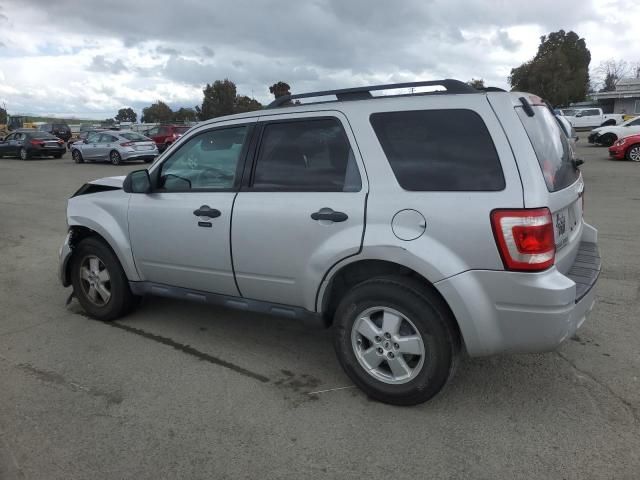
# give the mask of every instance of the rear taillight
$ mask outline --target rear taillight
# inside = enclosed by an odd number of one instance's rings
[[[548,208],[533,209],[495,210],[491,213],[491,221],[495,239],[501,256],[506,269],[517,271],[539,271],[547,269],[554,264],[555,256],[555,249],[554,232],[551,213]]]
[[[134,145],[134,142],[126,142],[124,143],[120,143],[120,146],[125,147],[130,147]]]
[[[30,139],[30,144],[34,146],[43,146],[45,142],[39,139],[32,139],[31,141]]]

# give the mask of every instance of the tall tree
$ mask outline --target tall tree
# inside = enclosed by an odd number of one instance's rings
[[[198,112],[200,120],[204,120],[234,113],[234,109],[236,100],[236,85],[228,79],[224,79],[223,81],[217,80],[212,84],[207,84],[203,91],[204,96],[202,106]]]
[[[285,82],[280,81],[269,87],[271,95],[272,93],[276,99],[283,96],[290,95],[290,85]]]
[[[584,100],[589,87],[589,67],[591,56],[584,39],[579,37],[575,32],[560,30],[541,37],[538,50],[534,58],[518,67],[511,70],[509,81],[513,89],[534,93],[544,98],[554,105],[566,105],[570,103]]]
[[[484,80],[482,79],[478,79],[472,78],[472,80],[468,81],[467,84],[468,84],[474,88],[481,89],[485,88]]]
[[[238,95],[235,101],[235,105],[234,109],[235,113],[242,113],[252,111],[259,110],[263,107],[261,103],[256,100],[251,98],[247,96],[242,96]]]
[[[197,120],[197,115],[195,110],[191,108],[186,108],[182,107],[174,112],[174,120],[178,122],[191,122]]]
[[[137,114],[132,108],[128,107],[119,109],[117,115],[114,117],[117,122],[130,122],[135,123],[137,120]]]
[[[144,108],[142,112],[142,117],[145,123],[161,123],[168,122],[172,121],[174,113],[169,106],[165,103],[161,101],[157,101],[157,102],[148,107]]]

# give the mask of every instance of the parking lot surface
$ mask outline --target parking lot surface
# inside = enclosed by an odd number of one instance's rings
[[[454,381],[431,402],[412,408],[394,407],[368,400],[342,373],[332,349],[331,331],[307,329],[292,321],[165,299],[147,299],[135,313],[110,325],[85,318],[76,301],[64,306],[70,291],[58,285],[56,254],[66,232],[65,200],[87,180],[125,173],[145,165],[74,164],[67,153],[61,160],[0,159],[0,480],[14,479],[305,478],[454,478],[637,479],[640,475],[640,288],[640,164],[608,161],[606,149],[586,146],[583,133],[579,148],[586,185],[586,219],[598,228],[603,265],[595,309],[577,336],[553,353],[463,360]]]

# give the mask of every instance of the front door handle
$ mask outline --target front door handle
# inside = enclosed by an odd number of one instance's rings
[[[192,213],[196,216],[199,217],[218,218],[217,217],[221,216],[221,212],[219,210],[210,208],[208,205],[203,205]]]
[[[312,219],[317,221],[324,220],[335,222],[343,222],[348,219],[348,215],[343,212],[335,211],[330,208],[325,207],[316,212],[312,213],[311,216]]]

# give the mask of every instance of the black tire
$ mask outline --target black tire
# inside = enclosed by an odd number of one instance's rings
[[[127,278],[118,259],[111,249],[100,238],[90,237],[81,241],[75,249],[71,261],[71,279],[75,295],[83,309],[92,318],[103,321],[109,321],[117,319],[127,314],[137,305],[139,298],[133,295],[130,290]],[[97,257],[107,271],[110,279],[109,284],[110,298],[102,305],[96,304],[89,296],[87,292],[87,282],[81,279],[81,268],[88,257]]]
[[[80,163],[84,163],[84,159],[80,151],[76,149],[72,150],[72,157],[75,163],[79,164]]]
[[[19,158],[24,161],[25,160],[27,160],[31,158],[31,156],[28,152],[24,147],[21,147],[19,151]]]
[[[62,154],[55,154],[52,156],[56,159],[58,159],[62,158]]]
[[[153,159],[151,159],[145,158],[144,161],[145,163],[149,163],[153,162]]]
[[[640,162],[640,143],[632,145],[628,148],[625,156],[627,160],[636,162]]]
[[[361,283],[352,288],[339,303],[334,319],[334,345],[340,364],[352,381],[370,397],[385,403],[397,405],[414,405],[427,401],[439,392],[453,375],[456,368],[460,350],[460,341],[452,314],[439,296],[419,283],[406,277],[390,276],[374,278]],[[424,345],[424,360],[414,377],[405,383],[395,384],[386,383],[371,374],[359,363],[352,340],[352,330],[355,322],[367,311],[381,306],[394,310],[409,319],[415,329],[415,333],[419,334]],[[387,361],[383,354],[383,362]]]
[[[608,147],[612,146],[615,141],[617,140],[617,136],[615,134],[611,133],[607,133],[607,134],[602,135],[599,140],[599,143],[603,146]]]
[[[116,150],[112,150],[110,153],[109,157],[110,161],[113,165],[118,165],[120,164],[122,160],[120,154]]]

